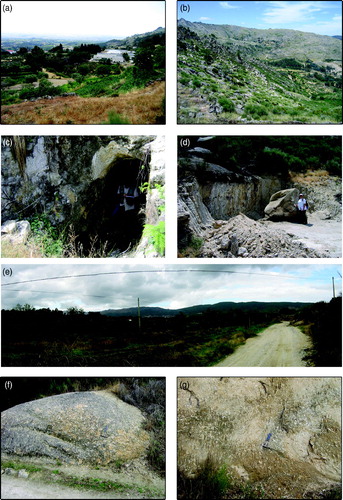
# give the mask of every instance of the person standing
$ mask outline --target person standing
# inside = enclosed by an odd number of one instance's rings
[[[301,194],[300,192],[298,201],[296,205],[299,215],[299,222],[305,224],[307,224],[307,214],[308,206],[307,201],[302,193]]]

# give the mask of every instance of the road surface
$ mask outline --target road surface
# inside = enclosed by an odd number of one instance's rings
[[[64,499],[83,499],[87,500],[98,499],[140,499],[149,497],[133,490],[128,490],[124,492],[119,492],[115,490],[106,492],[86,490],[78,490],[78,489],[51,482],[50,484],[37,481],[32,481],[15,477],[7,476],[4,473],[1,478],[1,498],[4,499]],[[163,498],[162,497],[153,497],[155,498]]]
[[[281,366],[288,367],[292,367],[307,366],[302,359],[304,349],[311,347],[311,343],[308,337],[304,334],[296,327],[290,326],[289,322],[282,322],[269,327],[256,336],[248,339],[244,345],[238,347],[235,352],[215,366],[225,366],[248,367],[258,366],[271,367]]]

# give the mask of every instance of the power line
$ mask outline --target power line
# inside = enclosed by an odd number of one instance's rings
[[[1,287],[2,286],[8,286],[26,283],[63,279],[67,279],[85,277],[89,277],[107,275],[132,274],[147,273],[176,273],[185,272],[210,273],[233,274],[258,275],[262,276],[275,277],[295,279],[308,279],[308,277],[285,275],[266,273],[247,272],[241,271],[217,270],[213,269],[209,270],[203,269],[163,269],[161,270],[141,270],[119,271],[110,272],[92,273],[72,275],[58,276],[42,278],[38,278],[29,280],[18,281],[10,283],[2,283]]]
[[[6,291],[8,292],[7,293],[15,292],[30,293],[34,293],[53,294],[57,294],[66,295],[66,292],[61,292],[37,290],[30,290],[10,289]],[[113,295],[114,294],[103,295],[99,295],[81,294],[77,293],[78,296],[89,297],[106,298]],[[72,293],[68,291],[68,295],[72,295]]]

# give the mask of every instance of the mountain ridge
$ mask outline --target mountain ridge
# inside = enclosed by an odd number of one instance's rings
[[[247,28],[234,25],[220,25],[197,22],[191,22],[182,18],[178,22],[178,26],[186,27],[200,36],[209,35],[215,35],[220,43],[227,42],[235,43],[239,47],[263,50],[268,59],[278,59],[285,52],[284,56],[291,57],[295,57],[305,60],[309,58],[316,62],[324,62],[326,56],[328,58],[342,60],[342,45],[338,38],[327,35],[322,35],[298,30],[286,29],[269,29]],[[261,45],[256,48],[256,44]]]
[[[231,309],[248,309],[253,310],[265,308],[266,310],[288,308],[301,308],[312,303],[310,302],[292,302],[288,301],[276,302],[260,302],[256,301],[242,302],[225,301],[214,304],[207,304],[190,306],[182,308],[173,309],[158,307],[154,307],[144,306],[140,307],[140,312],[142,317],[157,316],[171,317],[180,314],[200,314],[209,310],[213,312],[220,312]],[[108,309],[100,312],[101,315],[110,316],[137,316],[138,307],[130,307],[132,308],[112,309]]]

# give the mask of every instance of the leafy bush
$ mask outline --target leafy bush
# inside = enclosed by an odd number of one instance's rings
[[[234,103],[232,101],[225,97],[219,97],[218,100],[218,102],[222,107],[225,112],[233,112],[235,109]]]
[[[35,243],[41,247],[42,253],[47,257],[61,257],[63,253],[63,242],[59,235],[57,230],[53,227],[46,214],[40,214],[42,215],[37,215],[30,219],[30,223],[31,227],[32,235]]]
[[[200,88],[201,86],[201,82],[198,77],[195,77],[192,82],[194,88]]]
[[[144,224],[143,237],[147,237],[149,241],[154,247],[157,253],[164,256],[165,250],[165,221],[161,221],[155,225],[148,224]]]
[[[224,495],[231,485],[231,477],[227,474],[225,466],[220,466],[213,457],[213,456],[209,455],[200,467],[196,477],[188,478],[179,471],[178,474],[178,499],[195,499],[199,500],[206,499],[216,499],[225,498]]]
[[[24,82],[27,83],[32,83],[36,81],[37,79],[37,75],[33,74],[31,74],[26,76],[25,75]]]
[[[266,108],[262,105],[258,104],[247,104],[244,110],[244,114],[245,116],[249,115],[254,119],[258,119],[262,117],[263,116],[267,116],[268,112]]]

